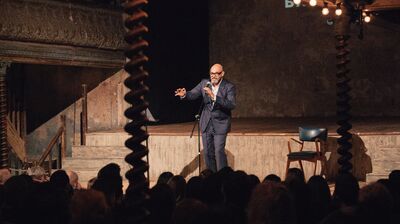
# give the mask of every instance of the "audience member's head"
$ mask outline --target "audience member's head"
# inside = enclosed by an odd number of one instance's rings
[[[77,190],[74,194],[71,201],[70,205],[71,215],[71,224],[105,224],[110,223],[109,214],[109,209],[106,200],[104,196],[101,192],[93,190]]]
[[[220,177],[215,173],[214,173],[204,179],[203,187],[204,185],[203,191],[204,195],[203,200],[208,206],[212,206],[221,204],[223,202],[222,185],[222,181]]]
[[[389,180],[390,182],[395,184],[396,186],[400,187],[400,170],[393,170],[389,175]]]
[[[34,166],[27,169],[27,175],[31,176],[34,182],[42,182],[47,181],[46,177],[46,173],[44,169],[40,166]]]
[[[287,175],[284,183],[293,197],[295,207],[297,214],[297,223],[302,224],[309,223],[311,218],[310,204],[309,197],[309,191],[305,182],[304,175],[303,171],[297,168],[290,168]]]
[[[33,182],[32,178],[26,175],[20,175],[18,176],[14,176],[10,177],[4,185],[4,190],[6,202],[17,205],[22,205],[22,201],[26,200],[27,193],[28,194],[32,188]]]
[[[7,168],[1,168],[0,171],[0,185],[4,185],[7,180],[11,177],[11,173],[9,169]]]
[[[97,178],[114,179],[120,179],[121,177],[120,172],[121,170],[119,165],[115,163],[109,163],[100,169],[97,175]]]
[[[230,174],[231,173],[235,172],[234,171],[231,167],[227,166],[222,168],[217,172],[220,177],[223,178]]]
[[[149,192],[150,199],[149,200],[150,223],[153,224],[166,223],[170,223],[171,218],[175,207],[175,196],[173,192],[170,187],[166,184],[156,184]]]
[[[173,214],[172,220],[172,224],[200,224],[209,223],[208,218],[209,218],[207,205],[206,205],[200,201],[193,199],[184,199],[182,202],[178,203]]]
[[[307,181],[307,186],[309,190],[309,197],[311,213],[311,217],[310,218],[312,223],[318,223],[330,212],[331,196],[329,187],[327,181],[321,176],[313,176]]]
[[[278,176],[274,174],[270,174],[268,175],[264,178],[263,183],[266,183],[270,181],[274,182],[279,183],[281,182],[281,178]]]
[[[248,207],[248,223],[255,224],[263,224],[267,223],[276,224],[292,224],[296,223],[296,213],[293,200],[287,188],[283,184],[274,182],[270,182],[264,183],[259,184],[254,190],[251,197]]]
[[[363,223],[389,223],[391,218],[391,214],[393,207],[393,201],[392,196],[386,187],[379,183],[375,183],[365,186],[360,189],[359,196],[359,206],[361,210],[362,216],[366,218]]]
[[[74,190],[78,190],[82,188],[80,183],[79,182],[79,178],[77,173],[73,171],[69,170],[66,172],[68,176],[70,181],[69,182],[72,187]]]
[[[33,187],[33,182],[31,177],[26,175],[20,175],[18,176],[14,176],[10,177],[4,185],[3,192],[4,190],[4,198],[2,207],[1,212],[2,218],[4,223],[27,223],[29,217],[26,215],[21,215],[21,211],[25,211],[28,215],[30,211],[29,209],[31,194]]]
[[[176,202],[183,200],[185,191],[186,184],[186,180],[181,176],[179,175],[175,175],[177,176],[173,176],[167,183],[174,193],[176,200]]]
[[[122,199],[123,193],[122,186],[123,188],[122,182],[122,178],[120,174],[120,169],[119,165],[114,163],[110,163],[99,170],[97,178],[94,182],[92,189],[94,189],[103,192],[106,198],[107,202],[110,207],[114,207],[119,204],[120,204]]]
[[[87,189],[92,189],[92,188],[94,184],[97,179],[97,177],[94,177],[90,179],[87,184]]]
[[[174,176],[173,173],[169,172],[164,172],[160,174],[157,181],[157,184],[167,184],[170,179]]]
[[[330,201],[331,197],[330,190],[327,181],[322,176],[316,175],[318,176],[313,176],[308,180],[307,185],[310,190],[310,197],[313,198],[313,197],[318,201]]]
[[[358,202],[359,185],[357,179],[350,173],[342,173],[344,174],[339,174],[336,178],[335,184],[335,188],[332,199],[334,204],[334,207],[339,208],[343,206],[353,206],[357,204]]]
[[[251,192],[259,183],[260,185],[260,180],[256,175],[252,174],[250,175],[247,176],[247,177],[250,190]]]
[[[203,169],[205,170],[201,171],[200,175],[198,175],[204,179],[212,175],[213,174],[215,173],[210,169]]]
[[[305,179],[304,174],[302,170],[298,168],[292,168],[288,169],[287,175],[284,182],[289,183],[292,181],[297,181],[304,182],[305,184]]]
[[[204,181],[201,177],[197,176],[193,176],[195,177],[190,178],[188,182],[187,181],[185,196],[186,198],[190,198],[200,200],[204,199],[203,198],[203,189]]]
[[[399,215],[396,215],[396,218],[400,219],[400,170],[393,170],[389,175],[389,182],[390,192],[392,193],[394,201],[394,213]]]
[[[57,170],[51,175],[50,180],[51,185],[58,189],[66,189],[69,185],[70,187],[69,183],[70,181],[68,176],[64,170]]]
[[[233,205],[240,208],[245,209],[245,207],[250,197],[251,191],[247,174],[243,172],[239,171],[236,171],[229,174],[222,183],[222,191],[224,196],[225,202],[225,204],[232,206]]]

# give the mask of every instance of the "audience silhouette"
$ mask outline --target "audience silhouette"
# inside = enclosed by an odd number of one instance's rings
[[[393,170],[387,179],[381,179],[360,189],[357,179],[350,173],[339,174],[336,178],[332,196],[326,179],[321,176],[313,176],[306,182],[302,171],[297,168],[290,168],[283,183],[280,177],[274,174],[267,175],[261,184],[257,176],[248,174],[241,170],[236,171],[228,166],[215,173],[210,170],[205,170],[198,176],[191,177],[188,182],[181,176],[168,172],[161,173],[155,185],[147,192],[146,211],[149,215],[147,223],[154,224],[195,224],[199,223],[266,224],[305,224],[360,223],[365,224],[380,223],[395,224],[400,220],[400,170]],[[81,189],[77,186],[78,175],[72,171],[57,170],[51,175],[48,182],[42,175],[43,171],[37,168],[30,172],[31,176],[25,174],[11,177],[5,171],[0,184],[0,223],[13,224],[37,223],[46,224],[118,224],[129,223],[128,214],[132,213],[124,198],[121,171],[119,165],[111,163],[100,169],[96,177],[92,181],[91,189]]]

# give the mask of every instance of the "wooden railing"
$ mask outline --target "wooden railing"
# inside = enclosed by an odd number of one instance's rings
[[[7,103],[7,116],[6,120],[7,132],[7,141],[11,151],[14,154],[12,163],[10,160],[10,164],[22,164],[27,162],[25,143],[26,129],[26,111],[24,107],[24,101],[22,97],[23,92],[16,92],[11,90],[11,88],[8,88]],[[14,85],[17,83],[18,77],[13,82],[9,81]],[[16,168],[21,168],[19,167],[13,167]]]
[[[66,134],[66,126],[65,115],[61,115],[61,126],[57,131],[54,137],[53,137],[43,153],[37,163],[37,165],[42,166],[44,166],[44,162],[48,159],[48,171],[50,175],[51,173],[53,160],[53,156],[57,157],[56,158],[57,164],[57,169],[61,169],[62,163],[62,158],[65,157],[66,149],[66,140],[65,142]],[[54,151],[53,150],[55,145],[57,145],[60,147],[57,147],[56,155],[54,155]],[[55,144],[58,143],[60,144]]]
[[[86,145],[86,134],[88,130],[88,124],[87,99],[87,86],[88,85],[84,84],[82,86],[82,103],[81,122],[81,145]]]
[[[19,159],[20,161],[24,162],[27,160],[26,157],[25,141],[21,137],[19,132],[18,134],[18,130],[16,130],[13,124],[10,120],[11,119],[7,118],[7,140],[9,144],[11,147],[11,149],[16,155]]]

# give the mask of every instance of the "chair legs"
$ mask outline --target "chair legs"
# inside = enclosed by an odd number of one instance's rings
[[[288,171],[290,167],[290,162],[292,162],[292,161],[288,159],[287,162],[286,170],[285,179],[286,179],[288,172]],[[298,160],[300,168],[304,174],[303,164],[302,166],[302,161],[300,160]]]
[[[327,173],[327,169],[326,167],[327,163],[327,160],[325,156],[324,155],[320,161],[321,161],[321,171],[320,175],[322,176],[325,175],[326,177]]]
[[[326,174],[326,164],[327,162],[326,157],[321,157],[323,158],[312,161],[309,161],[314,163],[314,170],[313,175],[316,175],[317,168],[317,164],[319,160],[321,165],[321,170],[320,174],[321,176],[325,174]],[[290,169],[290,164],[292,161],[288,159],[287,162],[286,168],[285,179],[286,179],[288,173],[289,167]],[[298,160],[300,168],[304,174],[304,170],[303,165],[301,160]]]
[[[298,161],[301,169],[304,174],[304,169],[302,163],[302,161],[300,160]]]
[[[326,176],[326,167],[327,161],[326,157],[322,157],[322,158],[315,160],[314,175],[316,175],[317,165],[318,161],[320,161],[321,169],[320,173],[319,175],[323,176],[325,174]]]
[[[314,175],[316,175],[317,164],[318,160],[315,160],[314,163]],[[322,168],[322,162],[321,164],[321,170]]]
[[[290,165],[290,161],[291,162],[288,158],[287,163],[285,176],[285,180],[286,179]]]

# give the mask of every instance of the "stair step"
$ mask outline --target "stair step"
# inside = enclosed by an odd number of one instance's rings
[[[128,133],[124,132],[98,132],[94,133],[87,133],[86,138],[86,145],[89,146],[124,146],[126,141],[130,136]]]
[[[132,151],[127,148],[123,146],[72,146],[72,158],[123,158],[127,155],[132,152]]]
[[[106,158],[102,158],[104,159],[98,158],[93,159],[83,158],[67,158],[63,160],[63,165],[62,169],[67,170],[71,170],[77,173],[79,178],[79,182],[81,183],[82,187],[86,188],[88,181],[93,178],[96,177],[99,170],[106,165],[110,163],[116,163],[120,166],[121,170],[120,174],[123,178],[124,182],[126,182],[123,187],[127,187],[127,181],[125,177],[125,174],[130,168],[129,164],[126,163],[123,158],[112,158],[114,159]]]
[[[114,163],[118,164],[121,168],[122,170],[126,169],[125,170],[129,169],[129,164],[125,162],[123,158],[102,158],[104,159],[98,158],[91,159],[87,158],[65,158],[63,162],[63,169],[78,170],[93,170],[97,171],[99,170],[106,165],[110,163]]]
[[[386,172],[388,173],[370,173],[366,174],[366,182],[368,183],[375,182],[380,179],[387,179],[390,173],[391,172]]]

